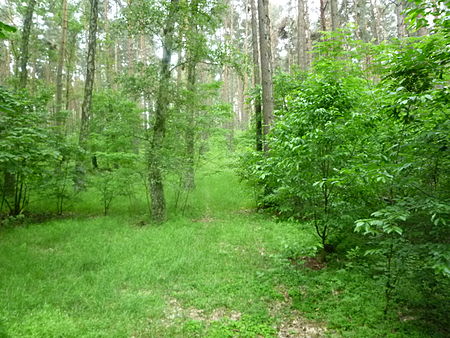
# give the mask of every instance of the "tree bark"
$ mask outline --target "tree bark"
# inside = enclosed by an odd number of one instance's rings
[[[260,73],[259,51],[258,40],[258,30],[257,11],[254,0],[250,0],[251,6],[251,15],[252,33],[253,67],[253,79],[254,87],[258,89],[261,84]],[[257,94],[254,101],[255,118],[256,128],[256,151],[262,151],[263,147],[263,143],[262,124],[262,111],[260,94]]]
[[[190,191],[195,188],[195,123],[197,105],[196,107],[197,95],[196,96],[197,86],[197,66],[200,58],[199,54],[202,47],[198,46],[197,42],[199,31],[198,27],[195,23],[191,23],[189,28],[193,30],[193,34],[187,37],[186,57],[188,62],[187,69],[187,78],[188,104],[186,108],[187,117],[185,135],[186,166],[184,176],[184,186],[185,190]],[[190,5],[190,14],[193,19],[198,14],[198,1],[193,1]]]
[[[60,114],[62,107],[62,100],[63,86],[62,84],[64,60],[66,46],[68,21],[67,18],[67,0],[63,0],[62,5],[62,24],[61,39],[59,48],[59,52],[57,68],[56,83],[56,105],[55,107],[56,121],[59,126],[62,122]]]
[[[358,31],[359,39],[360,39],[364,42],[368,42],[369,38],[367,31],[367,21],[366,17],[367,7],[367,0],[355,0],[355,14],[358,27]]]
[[[194,168],[195,160],[194,161],[195,155],[195,104],[192,102],[187,109],[187,121],[185,137],[186,143],[186,168],[184,180],[184,186],[186,190],[190,191],[195,188],[195,172]],[[196,100],[196,61],[194,60],[188,63],[187,76],[188,84],[187,88],[192,100]]]
[[[334,32],[338,29],[340,24],[339,21],[338,11],[337,0],[329,0],[330,2],[330,11],[332,31]]]
[[[36,0],[29,0],[28,6],[24,18],[23,29],[21,42],[20,53],[20,58],[19,62],[20,66],[19,85],[19,88],[22,89],[26,88],[27,84],[28,76],[27,66],[29,58],[29,40],[31,31],[32,23],[32,19],[36,2]]]
[[[402,13],[405,8],[405,5],[403,0],[398,0],[395,4],[395,11],[397,22],[397,36],[398,38],[402,38],[406,36],[406,28],[404,20],[405,19],[403,14]]]
[[[339,10],[339,21],[345,24],[346,23],[349,21],[349,4],[348,0],[343,0],[341,4],[341,6]]]
[[[77,33],[73,33],[69,35],[70,37],[68,41],[68,49],[69,47],[68,54],[66,64],[66,77],[65,100],[65,110],[69,110],[70,106],[70,92],[72,80],[72,74],[74,66],[73,64],[74,62],[76,45]]]
[[[91,109],[93,88],[95,73],[95,62],[96,40],[98,13],[98,0],[90,0],[91,4],[89,26],[88,48],[87,61],[87,67],[84,94],[84,98],[82,103],[81,116],[81,122],[79,140],[79,146],[85,150],[88,136],[89,126],[88,127]]]
[[[274,109],[272,69],[270,34],[270,22],[268,10],[268,0],[258,0],[259,33],[261,69],[261,75],[263,110],[263,117],[264,151],[268,150],[267,136],[273,124],[273,111]]]
[[[4,60],[2,63],[1,68],[1,72],[0,77],[1,75],[0,83],[4,83],[5,79],[9,78],[10,74],[11,57],[10,56],[10,46],[5,44],[2,44],[0,48],[0,49],[4,50]]]
[[[114,49],[112,43],[111,35],[110,30],[110,24],[108,16],[108,12],[110,9],[109,0],[104,0],[103,7],[104,26],[105,38],[105,45],[103,53],[105,54],[105,77],[106,83],[108,87],[113,87],[113,77],[112,75],[113,71]]]
[[[370,0],[370,10],[372,19],[371,22],[371,31],[373,39],[375,44],[379,44],[380,40],[379,31],[378,27],[382,27],[380,22],[378,13],[377,13],[375,5],[374,0]]]
[[[327,27],[326,26],[326,15],[325,15],[327,3],[326,0],[320,0],[320,21],[321,29],[322,31],[326,31]]]
[[[151,206],[151,220],[157,223],[162,223],[166,217],[166,206],[162,174],[162,152],[165,135],[166,122],[170,100],[170,95],[169,88],[171,75],[170,64],[171,58],[173,51],[173,38],[175,21],[174,20],[174,15],[178,5],[178,0],[171,0],[171,5],[169,13],[166,19],[165,27],[163,33],[163,55],[160,68],[160,81],[156,100],[155,117],[153,128],[153,135],[150,141],[148,154],[150,194]]]
[[[297,48],[298,64],[301,70],[306,70],[308,66],[308,58],[307,49],[308,51],[307,42],[307,26],[305,4],[305,0],[298,0],[298,6],[297,29]]]

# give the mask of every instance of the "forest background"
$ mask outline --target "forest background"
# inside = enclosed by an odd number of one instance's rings
[[[383,304],[374,305],[381,316],[365,314],[375,331],[423,335],[440,336],[448,335],[448,297],[450,269],[449,228],[450,203],[449,108],[450,10],[448,1],[331,0],[270,2],[265,0],[252,1],[198,0],[145,1],[101,0],[23,1],[5,0],[0,1],[0,143],[1,231],[8,236],[18,226],[50,218],[74,218],[84,215],[127,215],[140,225],[151,227],[169,222],[179,217],[202,217],[211,212],[202,202],[202,184],[209,174],[231,168],[248,190],[242,193],[252,197],[252,210],[282,222],[298,225],[314,242],[305,248],[301,239],[292,240],[282,251],[283,259],[294,266],[303,265],[344,272],[346,284],[350,276],[356,277],[349,285],[375,280],[383,295]],[[339,334],[349,329],[347,316],[333,324]],[[273,323],[260,327],[257,319],[254,329],[270,336]],[[302,297],[301,291],[291,291],[289,298]],[[389,322],[378,328],[375,318]],[[217,332],[202,325],[199,332]],[[226,330],[251,330],[246,326]],[[223,188],[223,196],[235,190]]]

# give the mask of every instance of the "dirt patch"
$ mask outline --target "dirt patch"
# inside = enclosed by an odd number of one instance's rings
[[[284,322],[279,326],[278,331],[278,337],[282,338],[291,337],[323,337],[325,334],[326,328],[318,324],[308,321],[301,317],[297,311],[292,312],[292,318]]]
[[[235,212],[238,214],[242,214],[247,215],[255,213],[255,209],[247,208],[242,208]]]
[[[210,217],[206,217],[208,216],[198,219],[193,219],[192,222],[199,223],[210,223],[214,221],[214,218]]]
[[[315,257],[310,257],[306,256],[301,258],[304,262],[304,266],[310,269],[315,270],[320,270],[326,267],[326,263],[322,261],[319,258]]]
[[[279,286],[277,290],[284,298],[269,305],[269,312],[272,317],[277,318],[281,318],[277,327],[277,337],[283,338],[294,337],[323,337],[326,331],[326,327],[322,323],[318,323],[305,319],[300,312],[291,308],[292,304],[292,300],[288,292],[287,288],[283,286]],[[207,313],[203,310],[192,307],[184,308],[178,300],[169,298],[164,318],[161,322],[163,326],[169,327],[177,324],[181,321],[192,320],[204,322],[208,326],[214,322],[225,320],[239,321],[242,317],[242,313],[236,311],[223,308],[216,309],[210,313]]]
[[[299,267],[303,267],[308,268],[312,270],[321,270],[325,268],[327,266],[325,262],[319,257],[302,256],[302,257],[291,258],[288,260],[292,263],[291,264]]]
[[[236,321],[240,319],[242,315],[241,313],[233,310],[232,311],[223,308],[215,309],[212,313],[208,314],[203,310],[191,307],[189,308],[183,308],[181,304],[175,299],[170,299],[165,313],[165,317],[162,321],[164,326],[168,327],[173,325],[178,320],[190,320],[203,321],[208,325],[213,322],[222,320],[227,319]]]
[[[292,310],[292,299],[290,296],[286,287],[282,285],[277,287],[277,291],[283,296],[283,300],[279,300],[272,303],[269,308],[269,312],[272,317],[280,318],[280,322],[277,327],[277,336],[281,338],[294,337],[323,337],[326,331],[326,327],[322,323],[318,323],[305,319],[298,310]]]

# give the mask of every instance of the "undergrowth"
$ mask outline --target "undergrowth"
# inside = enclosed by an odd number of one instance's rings
[[[167,224],[156,226],[145,223],[146,202],[137,196],[139,203],[131,203],[125,199],[114,202],[108,217],[101,216],[101,207],[93,207],[93,193],[88,191],[81,201],[75,203],[70,217],[34,223],[9,224],[0,229],[0,337],[269,337],[288,332],[295,336],[305,332],[315,332],[319,335],[359,337],[394,336],[403,337],[445,336],[445,332],[424,327],[424,322],[397,309],[394,316],[383,318],[383,286],[380,280],[367,275],[359,265],[352,266],[344,256],[331,257],[326,264],[312,264],[317,250],[317,240],[306,225],[279,221],[255,211],[251,193],[241,185],[222,155],[199,170],[196,190],[188,197],[185,211],[173,210]]]

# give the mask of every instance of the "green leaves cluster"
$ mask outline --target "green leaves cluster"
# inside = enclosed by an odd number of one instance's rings
[[[58,133],[48,128],[49,121],[46,113],[39,101],[25,94],[14,94],[0,87],[0,176],[2,200],[0,213],[6,211],[12,215],[17,215],[23,212],[28,204],[31,191],[38,192],[44,192],[40,187],[45,187],[50,180],[56,185],[57,176],[54,171],[61,169],[61,164],[69,160],[70,155],[64,152],[66,145],[65,140],[60,139]]]
[[[424,280],[441,280],[450,276],[450,253],[448,243],[450,232],[448,221],[450,214],[450,151],[448,67],[450,55],[444,34],[438,32],[430,37],[408,39],[388,45],[377,47],[377,53],[372,55],[374,72],[368,75],[364,60],[367,47],[347,43],[345,35],[339,34],[317,45],[319,55],[310,73],[276,77],[282,83],[275,86],[278,105],[277,120],[270,139],[270,151],[265,154],[245,154],[241,169],[243,178],[248,180],[258,189],[260,206],[268,208],[284,217],[308,222],[321,241],[324,252],[349,246],[347,238],[354,238],[353,229],[362,236],[352,242],[366,249],[366,259],[375,261],[374,266],[381,267],[378,271],[385,280],[387,311],[401,280],[413,280],[419,276]]]
[[[18,30],[14,27],[4,23],[0,21],[0,40],[5,39],[7,39],[9,33],[13,33],[17,31]]]

